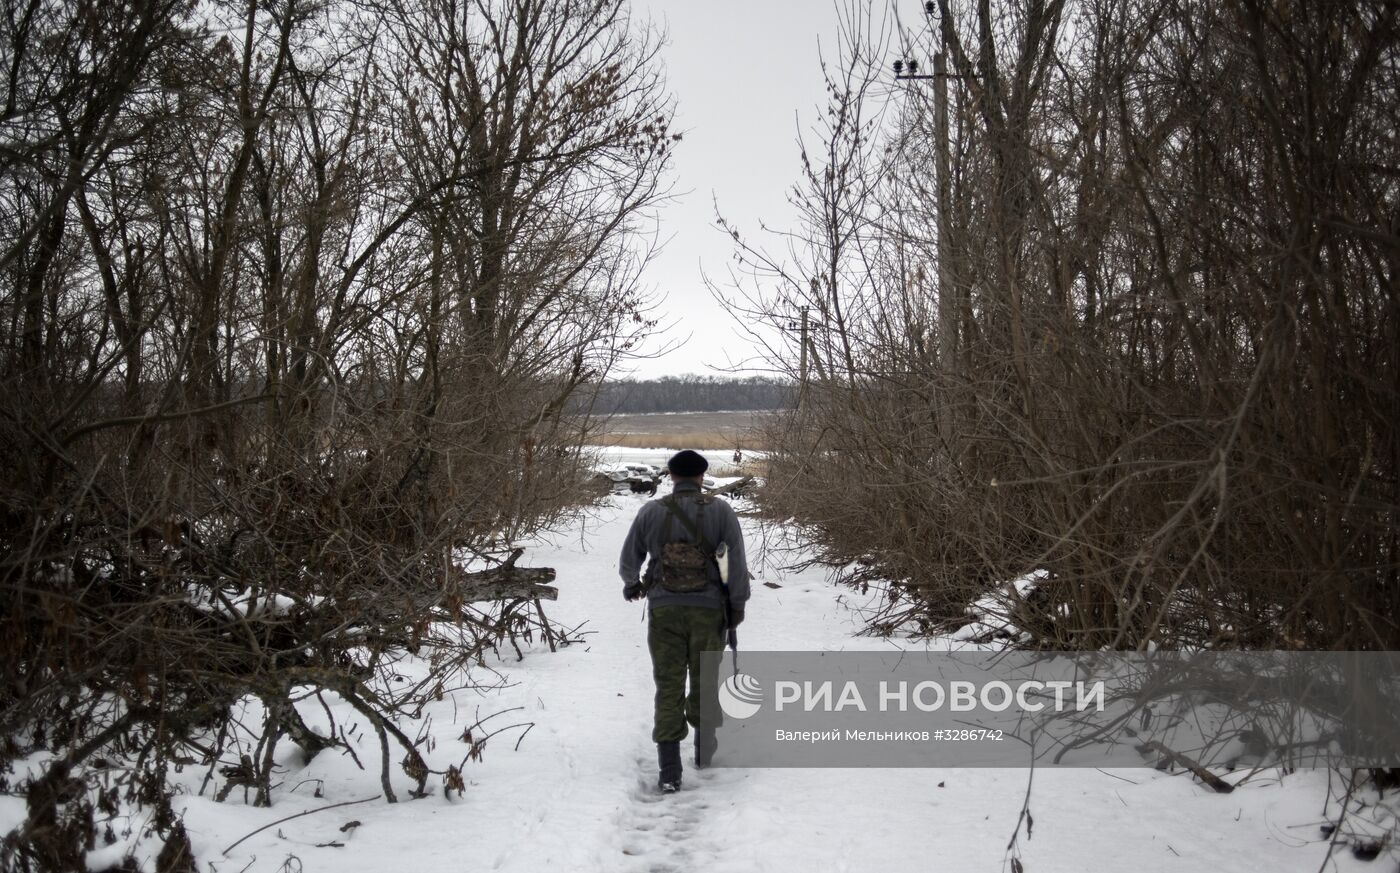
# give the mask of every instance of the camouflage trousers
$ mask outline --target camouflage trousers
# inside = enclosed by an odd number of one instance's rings
[[[653,741],[658,743],[680,741],[687,736],[687,724],[699,727],[703,702],[707,699],[714,702],[716,691],[713,674],[707,689],[701,678],[701,653],[707,651],[723,651],[723,610],[707,607],[670,605],[651,607],[648,631],[648,641],[656,690]],[[712,705],[708,712],[713,713],[718,709]]]

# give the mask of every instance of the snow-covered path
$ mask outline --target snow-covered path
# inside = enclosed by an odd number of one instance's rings
[[[1010,868],[1006,848],[1027,790],[1026,770],[719,769],[698,773],[687,763],[685,788],[677,797],[656,795],[654,749],[649,740],[652,689],[641,605],[623,602],[615,571],[617,552],[641,497],[615,495],[578,530],[531,548],[524,563],[557,567],[560,600],[549,607],[552,620],[591,631],[584,642],[552,654],[539,647],[518,664],[511,657],[499,665],[513,685],[482,694],[462,692],[430,709],[433,765],[456,763],[467,752],[460,733],[483,716],[520,706],[487,724],[535,723],[515,751],[520,730],[507,731],[489,742],[481,762],[468,764],[465,796],[448,800],[442,793],[393,805],[376,802],[295,819],[249,839],[224,858],[219,850],[257,827],[300,810],[377,794],[377,774],[329,751],[305,767],[289,743],[282,761],[288,769],[271,810],[191,796],[179,803],[197,853],[219,872],[280,870],[292,855],[305,871],[706,871],[998,871]],[[1030,799],[1034,831],[1021,834],[1020,857],[1028,871],[1131,870],[1316,870],[1326,850],[1319,832],[1327,774],[1299,773],[1285,779],[1257,778],[1229,796],[1213,795],[1184,776],[1145,771],[1037,771]],[[841,594],[816,571],[785,575],[759,567],[760,578],[783,587],[756,585],[740,643],[753,650],[881,648],[891,642],[854,636],[857,625]],[[312,799],[306,780],[324,780],[324,798]],[[373,734],[367,734],[361,759],[377,755]],[[761,550],[757,527],[749,531],[752,552]],[[1345,856],[1340,869],[1367,869]]]

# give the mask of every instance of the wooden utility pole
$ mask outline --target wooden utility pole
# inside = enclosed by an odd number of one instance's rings
[[[950,150],[947,115],[947,74],[945,53],[941,50],[934,57],[935,148],[937,213],[937,261],[939,340],[939,363],[945,372],[952,370],[957,356],[957,334],[959,307],[950,264],[951,251],[950,238]]]
[[[962,307],[961,292],[952,266],[951,221],[951,148],[948,127],[948,98],[947,41],[943,28],[935,25],[939,32],[939,51],[934,54],[934,69],[932,74],[920,73],[917,61],[913,58],[896,60],[893,65],[896,81],[932,80],[934,87],[934,141],[937,209],[936,226],[937,230],[938,334],[938,354],[940,367],[946,372],[953,370],[958,359],[958,336]],[[940,5],[931,1],[924,4],[925,13],[933,20]]]

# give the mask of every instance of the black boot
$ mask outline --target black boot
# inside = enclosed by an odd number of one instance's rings
[[[710,766],[717,748],[717,741],[715,729],[696,728],[694,742],[695,761],[697,769],[704,769]]]
[[[659,788],[664,793],[673,793],[680,790],[682,778],[682,765],[678,741],[657,743],[659,770]]]

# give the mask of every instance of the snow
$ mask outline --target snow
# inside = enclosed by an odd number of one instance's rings
[[[1037,570],[994,589],[981,597],[967,610],[970,622],[950,634],[951,639],[958,641],[988,640],[1002,638],[1024,638],[1030,636],[1016,627],[1012,617],[1017,603],[1030,596],[1037,586],[1050,578],[1046,570]]]
[[[673,449],[661,448],[642,449],[613,446],[587,446],[584,451],[596,459],[600,467],[631,464],[645,464],[664,469],[668,460],[677,452]],[[700,454],[710,463],[709,475],[727,474],[735,470],[731,451],[715,450],[700,450]],[[744,450],[742,466],[766,458],[768,453],[756,450]]]
[[[688,767],[680,795],[656,795],[654,748],[649,739],[652,688],[642,605],[623,601],[615,564],[622,539],[644,496],[618,493],[575,528],[529,546],[520,564],[557,567],[560,599],[546,605],[551,621],[584,629],[586,641],[550,654],[542,643],[517,663],[513,654],[490,666],[508,681],[496,690],[455,692],[425,710],[422,722],[403,726],[431,737],[424,754],[436,770],[460,763],[470,750],[462,731],[494,714],[473,736],[518,723],[487,741],[480,761],[464,765],[465,795],[446,798],[436,775],[428,798],[409,800],[410,781],[395,767],[398,805],[378,800],[304,816],[270,827],[222,855],[223,849],[263,825],[298,812],[379,795],[377,739],[363,724],[353,734],[365,771],[335,749],[306,764],[289,741],[278,758],[284,769],[270,809],[247,806],[239,789],[223,804],[197,792],[205,770],[191,767],[178,776],[187,791],[176,802],[204,871],[383,871],[387,870],[602,871],[970,871],[1010,870],[1007,851],[1032,774],[1016,769],[718,769],[700,772]],[[1230,795],[1216,795],[1186,775],[1139,769],[1035,771],[1029,799],[1034,827],[1020,829],[1018,852],[1026,871],[1196,871],[1317,870],[1328,848],[1320,830],[1329,789],[1326,771],[1257,775]],[[829,583],[820,570],[784,573],[762,547],[783,540],[784,528],[761,532],[756,521],[743,520],[758,579],[740,636],[741,649],[835,651],[925,644],[858,636],[860,597]],[[137,821],[131,838],[101,852],[111,862],[130,847],[150,870],[159,845],[140,841]],[[0,798],[0,825],[7,831],[23,812],[17,798]],[[1374,870],[1338,850],[1335,870]],[[327,698],[342,725],[358,722],[348,707]],[[315,701],[302,708],[313,728],[326,724]],[[500,685],[500,677],[483,671],[480,681]],[[413,663],[401,670],[412,682]]]

